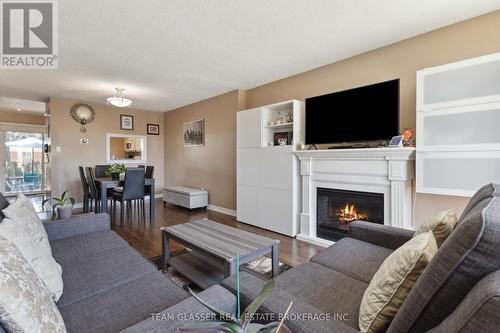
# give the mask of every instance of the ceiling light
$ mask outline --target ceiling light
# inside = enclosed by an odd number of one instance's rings
[[[107,98],[107,104],[110,104],[117,107],[128,107],[132,104],[132,100],[123,97],[123,91],[126,89],[120,88],[115,88],[116,90],[116,96]]]
[[[23,110],[19,108],[15,109],[19,112]]]

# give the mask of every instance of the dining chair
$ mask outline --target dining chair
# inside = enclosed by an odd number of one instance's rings
[[[147,166],[145,170],[145,178],[148,179],[152,179],[154,175],[154,166]],[[151,190],[151,185],[146,185],[145,188],[145,194],[147,197],[148,195],[150,200],[154,200],[154,194],[152,197]]]
[[[98,188],[95,182],[94,170],[90,167],[87,167],[86,170],[87,179],[89,186],[89,197],[95,201],[94,210],[96,213],[100,212],[101,206],[101,201],[100,188]],[[113,197],[109,194],[107,194],[107,200],[112,200]]]
[[[95,168],[95,177],[99,178],[101,177],[105,177],[107,176],[106,172],[107,172],[108,165],[96,165]]]
[[[84,168],[81,166],[79,166],[79,172],[81,184],[83,192],[83,213],[87,213],[90,211],[89,206],[91,198],[90,199],[89,192],[89,184],[86,177]]]
[[[115,212],[116,210],[116,203],[120,201],[120,222],[124,223],[125,205],[128,202],[130,207],[133,201],[138,201],[141,207],[144,219],[145,219],[145,204],[144,200],[145,196],[145,174],[144,169],[140,168],[127,168],[125,174],[124,181],[122,189],[113,189],[113,195],[112,208],[113,216],[116,216]]]

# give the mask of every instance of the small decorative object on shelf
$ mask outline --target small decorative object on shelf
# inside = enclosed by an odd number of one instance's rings
[[[274,134],[274,146],[285,146],[289,144],[289,133],[287,132],[277,132],[275,133]]]
[[[49,202],[51,203],[52,209],[52,220],[56,219],[56,210],[57,212],[57,216],[61,219],[66,219],[72,217],[72,210],[75,203],[74,198],[68,197],[69,190],[67,190],[62,193],[61,197],[57,198],[50,198],[43,201],[42,206]]]
[[[403,146],[408,147],[413,147],[415,144],[415,132],[414,128],[405,128],[402,135],[403,137]]]
[[[91,105],[87,103],[83,102],[79,102],[74,104],[73,104],[70,110],[70,116],[77,122],[81,125],[80,130],[84,134],[86,131],[85,125],[91,122],[95,119],[95,113]]]
[[[403,135],[398,135],[400,136],[395,136],[390,140],[389,147],[402,147],[403,145]]]
[[[108,167],[106,171],[106,175],[110,176],[112,179],[113,180],[119,180],[120,178],[120,174],[125,173],[126,169],[125,165],[124,164],[116,163],[109,166]]]

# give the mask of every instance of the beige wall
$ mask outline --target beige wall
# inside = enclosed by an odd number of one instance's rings
[[[492,13],[447,27],[339,62],[319,68],[249,90],[246,95],[247,108],[259,106],[290,99],[298,99],[303,100],[308,97],[392,79],[400,78],[400,128],[415,126],[416,112],[416,71],[423,68],[435,66],[491,53],[500,52],[500,10]],[[431,214],[445,208],[454,208],[461,211],[467,202],[468,198],[431,195],[416,195],[415,220],[418,225]]]
[[[354,57],[246,91],[246,108],[254,107],[291,99],[303,100],[308,97],[396,78],[400,78],[401,92],[401,107],[400,124],[401,128],[415,125],[415,103],[416,70],[500,51],[500,10],[490,14],[469,20],[410,39]],[[165,124],[167,131],[165,138],[167,184],[182,184],[208,188],[214,204],[234,209],[235,205],[234,146],[235,127],[234,116],[234,96],[231,98],[226,94],[166,113]],[[445,208],[455,208],[461,211],[467,202],[467,198],[430,195],[416,195],[415,219],[417,224],[433,213]],[[206,132],[211,138],[203,148],[182,148],[181,133],[182,122],[202,117],[208,118],[211,128]],[[232,119],[214,126],[214,119]],[[228,143],[223,138],[232,138]]]
[[[0,110],[0,122],[19,123],[28,124],[45,125],[45,117],[40,114],[29,113],[23,112]]]
[[[235,209],[236,205],[236,135],[235,128],[237,111],[244,109],[244,92],[237,90],[215,97],[165,113],[165,177],[167,185],[181,185],[198,188],[206,188],[209,193],[209,203],[226,208]],[[205,145],[201,147],[194,147],[184,148],[182,128],[184,122],[195,120],[205,118]]]
[[[91,103],[96,113],[95,120],[86,126],[88,132],[84,133],[79,132],[80,125],[70,117],[69,110],[76,101],[58,98],[50,98],[51,121],[52,161],[52,195],[58,195],[68,187],[78,203],[82,201],[82,192],[79,179],[78,166],[94,166],[98,164],[106,164],[106,133],[115,133],[141,135],[146,135],[146,123],[160,124],[160,135],[147,135],[147,165],[155,165],[155,176],[157,193],[162,191],[164,180],[164,149],[163,126],[163,114],[158,112],[149,112],[126,108],[122,109],[109,106]],[[120,114],[134,115],[134,131],[120,131]],[[89,145],[80,145],[80,138],[89,138]],[[57,146],[62,147],[60,152],[55,151]]]

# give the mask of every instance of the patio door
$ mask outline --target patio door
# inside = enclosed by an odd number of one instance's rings
[[[41,204],[46,195],[47,184],[46,181],[46,171],[47,161],[44,152],[44,147],[46,135],[46,127],[38,125],[24,125],[0,124],[0,191],[7,196],[14,196],[18,193],[23,193],[31,198],[37,210],[42,211],[43,209]]]

